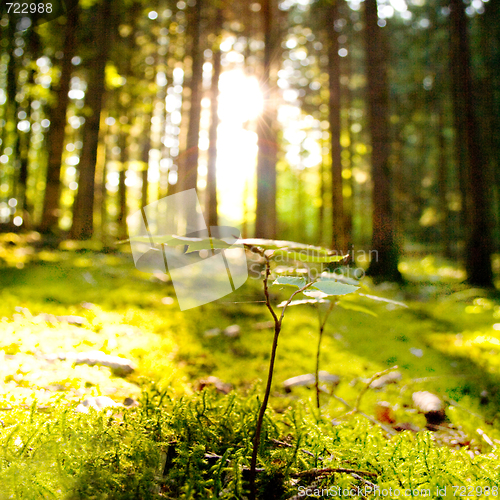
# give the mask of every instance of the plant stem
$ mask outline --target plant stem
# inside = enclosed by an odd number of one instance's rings
[[[319,303],[317,307],[319,324],[319,336],[316,355],[315,379],[316,401],[317,407],[319,411],[320,408],[320,400],[319,377],[320,353],[322,339],[325,326],[328,318],[333,308],[337,301],[332,300],[328,309],[322,321],[321,318]]]
[[[302,292],[314,283],[314,281],[309,283],[292,294],[283,308],[279,320],[272,307],[268,287],[268,280],[271,272],[269,256],[263,254],[266,261],[266,267],[265,276],[263,281],[264,287],[264,293],[266,300],[266,305],[272,316],[275,324],[275,328],[270,360],[267,383],[263,401],[259,412],[256,427],[253,444],[253,449],[250,468],[250,500],[256,500],[256,470],[258,451],[260,443],[263,422],[270,395],[271,388],[279,336],[286,308],[293,299],[295,295]]]

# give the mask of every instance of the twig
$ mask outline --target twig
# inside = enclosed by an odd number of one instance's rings
[[[325,474],[338,473],[344,473],[351,474],[353,473],[366,475],[372,477],[377,477],[377,473],[373,472],[365,471],[361,471],[353,469],[341,468],[324,468],[322,469],[311,469],[307,471],[304,471],[293,474],[293,477],[301,477],[310,476],[317,477]]]
[[[483,439],[487,444],[494,448],[498,448],[497,447],[491,439],[486,434],[482,429],[478,428],[476,431]]]
[[[349,474],[354,478],[362,482],[368,486],[369,486],[374,490],[375,490],[379,487],[378,486],[371,482],[360,476],[356,473],[353,472]]]
[[[328,309],[322,321],[321,316],[319,305],[317,305],[318,316],[319,324],[319,336],[316,355],[315,378],[316,402],[318,410],[320,409],[320,399],[319,376],[320,352],[322,339],[324,331],[325,326],[329,316],[336,302],[335,300],[332,300]]]
[[[359,405],[360,407],[361,400],[364,395],[368,390],[373,382],[379,378],[394,370],[398,369],[398,368],[397,364],[395,366],[374,374],[369,380],[366,384],[364,388],[359,393],[353,410],[354,412],[358,411]]]
[[[278,445],[283,446],[289,448],[293,448],[294,446],[288,443],[271,438],[269,440],[274,443]],[[318,457],[311,452],[311,451],[304,449],[300,449],[300,451],[320,461],[324,461],[323,457]]]
[[[473,412],[460,404],[456,401],[452,399],[445,397],[443,399],[450,404],[459,408],[473,416],[482,420],[484,419],[484,417],[478,414]]]
[[[264,397],[258,416],[254,439],[250,470],[250,496],[251,500],[255,500],[256,496],[256,486],[255,486],[257,457],[263,422],[270,395],[279,336],[281,329],[282,323],[287,307],[292,301],[295,296],[310,287],[314,281],[307,284],[292,294],[284,306],[279,320],[272,306],[268,289],[268,280],[271,272],[270,261],[270,257],[264,253],[263,255],[266,260],[266,269],[263,281],[264,287],[264,292],[266,300],[266,305],[270,312],[274,320],[275,326],[275,330],[272,347],[267,382]]]

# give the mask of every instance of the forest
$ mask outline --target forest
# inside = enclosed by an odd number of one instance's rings
[[[0,499],[261,499],[415,497],[498,496],[500,485],[500,293],[500,4],[495,0],[33,0],[0,5],[0,457]]]

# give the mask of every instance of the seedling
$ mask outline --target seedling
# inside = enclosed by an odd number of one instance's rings
[[[359,293],[350,296],[351,301],[342,300],[340,294],[330,295],[318,290],[313,291],[305,291],[304,294],[312,298],[296,300],[290,302],[284,301],[277,306],[279,307],[305,305],[312,305],[316,308],[318,317],[318,342],[316,352],[315,377],[316,407],[320,410],[320,398],[319,375],[321,346],[324,332],[327,321],[332,311],[336,305],[344,309],[365,313],[376,317],[378,314],[358,303],[364,298],[369,300],[385,302],[400,306],[407,307],[405,304],[392,300],[363,293]],[[327,305],[325,314],[321,316],[321,305]],[[323,280],[336,278],[323,274]],[[278,279],[272,284],[289,284],[283,283]],[[356,289],[361,287],[352,287]],[[341,295],[347,295],[348,292]]]

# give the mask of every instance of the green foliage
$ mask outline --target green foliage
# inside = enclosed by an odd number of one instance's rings
[[[115,410],[106,414],[99,413],[79,414],[63,403],[53,406],[48,413],[39,413],[34,405],[31,409],[15,409],[2,416],[4,426],[0,430],[2,457],[0,464],[1,498],[31,499],[42,498],[154,499],[159,498],[227,499],[244,497],[248,488],[248,469],[252,430],[255,423],[253,415],[259,403],[255,395],[244,397],[237,394],[221,396],[207,390],[179,400],[152,387],[143,394],[140,408]],[[300,474],[315,469],[350,469],[381,488],[435,489],[457,485],[480,487],[500,486],[495,455],[471,457],[465,450],[457,451],[437,446],[429,433],[413,434],[405,432],[390,439],[366,421],[355,418],[333,427],[327,417],[319,420],[306,405],[281,413],[267,412],[260,452],[262,464],[257,476],[258,498],[289,498],[311,483],[311,476]],[[364,483],[347,472],[324,473],[317,483],[322,488],[364,487]]]
[[[251,303],[262,299],[261,280],[251,280],[233,295],[236,303],[210,303],[185,315],[175,310],[175,303],[161,301],[173,294],[171,284],[134,270],[127,255],[107,255],[83,249],[38,252],[18,243],[0,248],[2,333],[0,348],[7,356],[0,370],[4,389],[10,392],[0,403],[0,481],[3,498],[159,498],[241,498],[248,487],[248,471],[260,389],[248,390],[261,378],[268,360],[272,331],[258,326],[269,318],[261,304]],[[288,395],[280,388],[284,379],[311,371],[314,361],[317,325],[316,311],[307,307],[289,309],[283,325],[270,404],[264,422],[257,479],[262,498],[289,498],[302,486],[312,484],[312,477],[292,477],[311,468],[348,468],[378,474],[362,477],[384,488],[431,488],[455,485],[498,486],[498,459],[476,429],[482,429],[493,441],[500,440],[498,421],[500,370],[494,352],[498,352],[500,311],[499,299],[457,283],[437,284],[428,274],[426,288],[374,289],[365,284],[355,293],[333,298],[340,304],[363,307],[377,315],[353,314],[351,309],[336,308],[325,329],[320,366],[341,378],[335,394],[353,405],[367,377],[397,363],[403,375],[401,383],[366,392],[360,409],[371,416],[379,400],[391,403],[397,422],[410,422],[423,429],[426,420],[411,409],[411,393],[426,389],[458,403],[446,404],[446,413],[457,432],[465,433],[457,445],[436,433],[402,433],[388,439],[382,431],[360,417],[344,418],[346,408],[334,398],[323,395],[320,420],[309,388],[298,388]],[[37,371],[28,372],[22,367],[33,366],[36,352],[99,349],[134,360],[138,373],[121,380],[96,367],[67,368],[65,388],[49,393],[50,372],[36,379]],[[83,379],[97,383],[85,394],[113,393],[119,401],[137,383],[145,388],[145,377],[152,377],[162,389],[147,389],[136,409],[115,408],[110,414],[75,414],[76,391],[84,389]],[[237,389],[227,397],[193,391],[199,379],[210,375],[231,383]],[[77,314],[89,322],[80,327],[41,321],[39,314]],[[204,337],[205,330],[237,322],[242,332],[239,338]],[[325,474],[320,486],[364,486],[347,473]],[[39,397],[49,394],[53,398],[38,402],[39,412],[23,406],[29,391]],[[270,287],[273,304],[290,296],[288,286]],[[420,261],[404,261],[410,271],[420,270]],[[327,307],[328,298],[307,300]],[[54,397],[64,393],[64,401],[54,405]],[[94,303],[93,309],[83,309],[82,302]],[[17,306],[27,309],[32,315],[14,310]],[[421,358],[411,353],[411,349],[422,350]],[[19,369],[8,371],[15,361]]]

